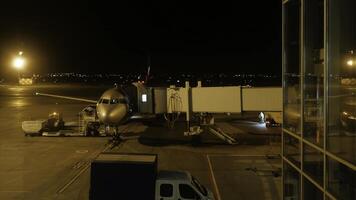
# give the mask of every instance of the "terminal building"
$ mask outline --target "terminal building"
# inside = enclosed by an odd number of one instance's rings
[[[356,51],[356,0],[282,0],[283,14],[282,26],[283,38],[282,46],[283,72],[283,132],[282,137],[283,185],[283,199],[289,200],[304,199],[356,199]]]

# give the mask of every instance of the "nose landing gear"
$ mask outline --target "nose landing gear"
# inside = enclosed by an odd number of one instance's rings
[[[114,133],[113,131],[112,137],[109,141],[108,143],[111,145],[111,149],[115,148],[117,146],[123,141],[121,137],[120,138],[121,134],[119,131],[118,126],[115,126],[114,129]],[[110,128],[108,125],[105,130],[107,134],[109,132]]]

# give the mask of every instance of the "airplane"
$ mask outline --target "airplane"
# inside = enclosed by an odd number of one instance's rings
[[[66,96],[56,95],[44,93],[40,93],[36,92],[36,95],[41,96],[45,96],[49,97],[65,99],[85,102],[93,104],[96,104],[96,110],[99,121],[100,122],[106,125],[112,126],[118,124],[122,123],[129,112],[130,109],[128,97],[117,87],[106,90],[106,91],[102,94],[98,101],[94,100]]]
[[[35,94],[38,96],[43,96],[57,98],[79,101],[96,104],[96,113],[100,123],[108,127],[114,127],[114,135],[113,139],[120,139],[120,134],[118,130],[118,126],[132,119],[143,119],[152,118],[152,116],[144,115],[134,114],[130,106],[129,96],[122,88],[115,84],[115,87],[107,90],[102,94],[98,101],[88,99],[73,97],[58,95],[43,93],[36,92]],[[140,89],[144,88],[150,78],[150,66],[149,64],[145,80],[132,83],[136,88]]]
[[[114,127],[115,129],[114,138],[118,137],[118,126],[126,122],[131,118],[138,118],[132,114],[129,103],[129,99],[126,93],[119,87],[115,87],[107,90],[102,94],[98,101],[87,99],[73,97],[57,95],[44,93],[40,93],[36,92],[36,95],[57,98],[72,100],[90,103],[92,104],[96,104],[96,114],[99,120],[99,122],[107,127]]]

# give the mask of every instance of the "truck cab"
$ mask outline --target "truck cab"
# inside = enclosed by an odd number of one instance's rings
[[[159,171],[156,181],[156,193],[155,191],[156,200],[209,200],[214,199],[213,194],[202,185],[199,182],[199,181],[188,172],[182,171]]]

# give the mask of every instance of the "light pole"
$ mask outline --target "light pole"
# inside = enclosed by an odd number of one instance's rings
[[[13,59],[13,63],[12,63],[14,68],[17,70],[18,77],[18,81],[20,78],[20,70],[22,70],[24,68],[25,64],[25,60],[23,56],[22,57],[23,53],[21,50],[18,54],[18,56],[17,56]]]

